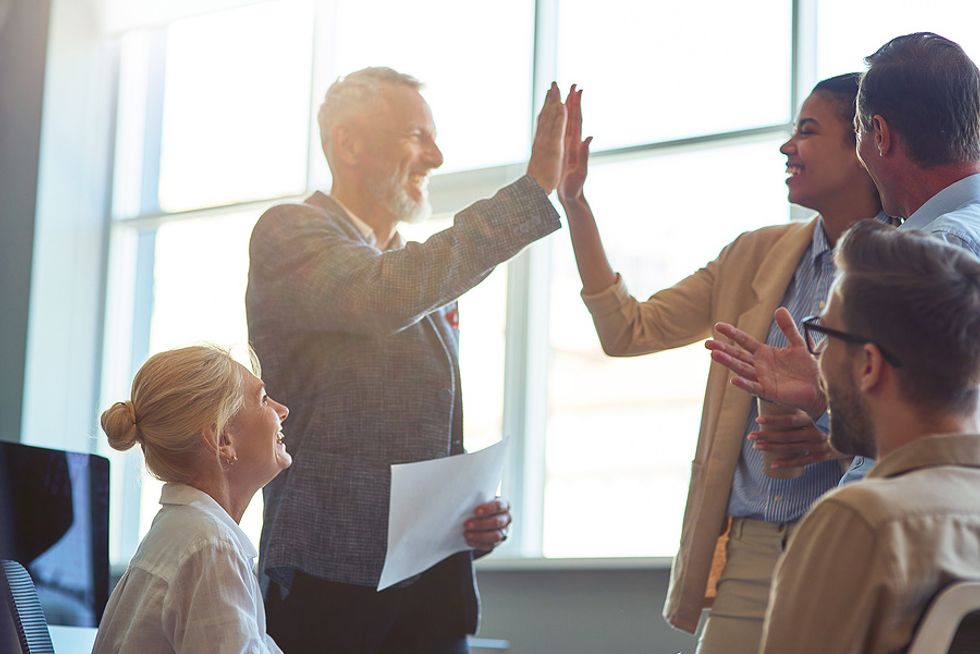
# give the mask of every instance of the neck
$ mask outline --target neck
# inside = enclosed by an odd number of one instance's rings
[[[395,234],[398,222],[398,218],[392,215],[386,210],[373,198],[364,184],[335,178],[333,182],[330,194],[373,230],[379,249],[385,249]]]
[[[240,522],[245,511],[258,488],[240,489],[236,486],[223,471],[216,474],[202,475],[188,484],[207,494],[219,504],[232,518],[236,523]]]
[[[903,168],[895,185],[899,192],[896,202],[903,217],[907,218],[920,208],[930,199],[949,186],[969,176],[980,172],[980,162],[963,162],[937,166],[929,168],[924,168],[911,164]]]
[[[964,413],[951,413],[941,410],[925,409],[906,402],[896,411],[896,404],[890,403],[882,408],[874,418],[874,431],[878,460],[903,446],[916,440],[942,435],[961,433],[977,433],[980,429],[976,408],[972,411]]]
[[[834,194],[825,205],[819,208],[813,207],[822,215],[824,228],[829,244],[833,247],[844,231],[860,220],[874,217],[880,212],[881,208],[877,193],[869,177],[867,183],[847,189],[840,193]]]

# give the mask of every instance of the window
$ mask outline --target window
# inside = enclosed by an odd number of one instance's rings
[[[337,76],[368,65],[389,65],[423,80],[446,162],[430,186],[437,216],[427,224],[404,226],[406,238],[421,240],[451,224],[451,213],[523,174],[538,103],[552,78],[584,87],[586,133],[596,135],[588,191],[612,262],[637,297],[645,297],[695,271],[742,231],[789,219],[779,146],[789,132],[796,104],[814,78],[862,68],[861,58],[896,33],[924,28],[947,32],[980,56],[963,3],[938,0],[926,8],[920,3],[762,0],[751,7],[722,0],[664,3],[503,0],[493,4],[430,0],[407,4],[367,0],[211,1],[205,14],[182,4],[181,17],[146,27],[120,18],[118,102],[112,212],[113,219],[102,404],[126,395],[133,374],[149,353],[205,339],[228,345],[245,342],[244,305],[248,237],[255,220],[269,205],[330,188],[314,116],[324,91]],[[518,520],[507,546],[513,556],[581,557],[668,556],[675,554],[709,359],[699,344],[646,357],[614,360],[602,354],[585,306],[567,234],[560,232],[532,246],[461,299],[461,350],[467,443],[473,450],[510,435],[514,447],[503,490],[515,503]],[[126,561],[156,509],[157,492],[135,454],[114,454],[113,560]],[[256,538],[262,508],[256,500],[244,522]]]

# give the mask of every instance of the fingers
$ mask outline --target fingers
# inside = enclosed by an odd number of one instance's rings
[[[772,430],[785,430],[807,428],[811,428],[816,429],[813,421],[805,411],[800,410],[791,414],[779,414],[761,415],[757,417],[756,422],[767,427],[767,431]]]
[[[736,376],[744,378],[747,382],[757,383],[758,381],[754,367],[732,356],[725,351],[715,350],[711,354],[711,359],[716,362],[724,366],[736,374]]]
[[[464,538],[469,546],[481,550],[491,550],[508,538],[510,525],[512,521],[510,513],[510,503],[502,498],[498,498],[490,502],[479,505],[474,511],[473,517],[467,520],[464,525]]]
[[[750,353],[755,353],[761,345],[760,342],[742,330],[728,323],[720,322],[715,324],[715,330],[720,334],[730,339],[742,347]]]
[[[723,353],[730,357],[750,366],[754,368],[755,364],[755,357],[742,347],[713,339],[708,339],[705,343],[706,349]]]
[[[779,307],[774,314],[775,322],[784,335],[786,336],[791,347],[805,347],[806,343],[793,318],[789,311],[784,307]]]
[[[546,193],[553,191],[558,184],[562,167],[564,146],[566,142],[565,132],[567,115],[566,106],[561,101],[561,95],[556,83],[554,81],[546,94],[544,105],[539,115],[537,129],[533,140],[531,156],[528,166],[528,174],[534,178]]]

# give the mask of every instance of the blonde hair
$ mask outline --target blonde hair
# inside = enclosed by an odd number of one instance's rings
[[[201,433],[212,428],[215,435],[221,434],[243,405],[244,381],[243,368],[231,355],[230,351],[211,345],[200,345],[166,351],[153,355],[143,364],[133,380],[130,399],[114,404],[101,414],[101,424],[111,447],[124,451],[140,443],[148,470],[161,481],[186,483],[194,476],[203,448]],[[253,351],[248,348],[252,371],[259,375],[258,362]]]
[[[383,85],[402,85],[419,92],[423,87],[422,82],[411,76],[387,67],[369,67],[351,73],[338,79],[330,86],[320,107],[317,116],[323,148],[329,159],[328,146],[333,128],[340,123],[364,112],[367,104],[379,99]]]

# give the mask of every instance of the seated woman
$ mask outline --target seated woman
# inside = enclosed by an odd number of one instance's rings
[[[208,346],[195,346],[158,353],[144,363],[133,382],[130,400],[115,404],[102,414],[101,424],[113,449],[126,450],[139,443],[149,471],[165,483],[160,500],[162,507],[110,597],[92,652],[136,652],[143,654],[182,652],[282,652],[266,631],[266,620],[259,587],[251,565],[258,552],[238,524],[253,495],[292,463],[284,446],[281,424],[288,414],[287,407],[269,398],[261,380],[223,350]]]

